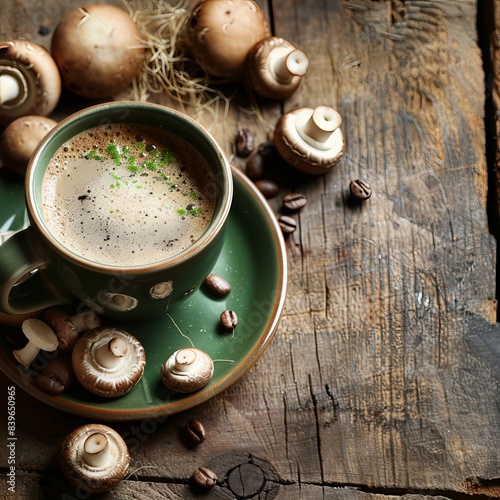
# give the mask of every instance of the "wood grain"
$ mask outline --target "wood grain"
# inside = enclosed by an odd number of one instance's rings
[[[297,93],[284,103],[270,103],[248,94],[233,103],[224,123],[215,123],[212,131],[230,155],[236,129],[248,125],[262,142],[282,112],[297,107],[333,106],[341,112],[348,150],[340,164],[328,175],[313,178],[297,174],[278,162],[273,173],[281,182],[282,192],[303,192],[309,202],[296,217],[299,229],[287,238],[290,284],[285,310],[276,338],[258,363],[242,381],[204,405],[161,422],[147,421],[115,425],[131,447],[133,475],[105,498],[236,498],[228,480],[238,459],[244,466],[240,492],[251,491],[263,474],[267,486],[250,498],[285,499],[383,500],[400,496],[410,500],[437,498],[500,498],[499,328],[496,324],[496,242],[489,232],[487,210],[488,168],[485,153],[484,105],[485,91],[481,54],[477,44],[475,1],[282,0],[261,4],[272,18],[275,34],[291,40],[312,57],[310,69]],[[18,492],[28,498],[80,498],[60,476],[57,453],[64,436],[84,421],[37,403],[18,389],[18,407],[27,409],[18,415]],[[22,32],[48,43],[38,32],[39,13],[60,4],[24,0],[15,11],[2,2],[1,35]],[[203,495],[190,484],[191,472],[200,465],[216,468],[222,484]],[[200,418],[208,430],[207,440],[195,449],[186,446],[180,436],[188,418]],[[374,195],[364,204],[354,204],[348,194],[349,181],[356,178],[368,180]],[[52,28],[61,12],[53,10],[43,23]],[[1,447],[0,466],[6,471],[6,449]],[[279,197],[269,201],[278,214],[282,207]],[[232,158],[243,169],[246,161]],[[259,106],[249,113],[251,101]],[[2,376],[2,388],[10,383]]]

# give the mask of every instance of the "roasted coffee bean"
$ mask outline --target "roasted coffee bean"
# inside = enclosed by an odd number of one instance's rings
[[[55,396],[60,395],[74,383],[74,374],[70,357],[63,354],[59,353],[57,357],[51,359],[40,373],[38,373],[34,380],[35,386],[42,391],[48,394]]]
[[[255,185],[266,199],[270,199],[276,197],[279,192],[279,185],[275,182],[271,180],[267,179],[262,179],[255,182]]]
[[[287,209],[292,210],[298,210],[302,208],[307,204],[307,200],[304,194],[298,193],[291,193],[283,196],[283,204]]]
[[[215,295],[218,297],[223,297],[227,295],[231,291],[231,287],[227,280],[217,274],[211,273],[205,278],[204,283],[207,288]]]
[[[265,174],[265,159],[261,154],[257,153],[251,157],[247,162],[245,168],[245,172],[248,177],[253,181],[257,181],[263,178]]]
[[[203,487],[210,488],[217,484],[217,477],[215,473],[207,468],[202,467],[194,471],[193,476],[193,480],[199,485]]]
[[[372,193],[372,190],[367,182],[363,180],[359,179],[351,181],[350,186],[350,192],[356,199],[363,200],[369,199]]]
[[[236,148],[236,154],[241,157],[246,157],[251,154],[255,147],[255,142],[254,137],[249,129],[245,128],[239,130],[236,136],[235,144]]]
[[[186,427],[186,434],[192,444],[198,444],[202,443],[205,439],[206,435],[205,430],[203,424],[199,421],[194,419],[190,419]]]
[[[297,224],[295,220],[291,217],[283,215],[279,217],[278,222],[281,229],[283,233],[289,234],[292,233],[296,230]]]
[[[220,321],[223,326],[227,329],[230,330],[234,329],[237,325],[238,323],[238,319],[237,315],[234,311],[230,310],[226,310],[221,313],[220,317]]]
[[[278,154],[277,151],[275,144],[273,140],[269,140],[262,143],[258,146],[257,154],[259,154],[266,158],[271,157]]]

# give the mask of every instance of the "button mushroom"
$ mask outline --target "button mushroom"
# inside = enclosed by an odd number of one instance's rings
[[[90,98],[102,98],[114,95],[125,89],[139,73],[144,62],[145,47],[141,45],[141,31],[126,11],[116,6],[101,4],[93,4],[72,10],[58,23],[52,39],[51,51],[58,67],[65,87],[77,94]]]
[[[22,324],[22,330],[28,342],[22,349],[14,350],[13,354],[17,361],[22,364],[25,368],[28,368],[41,350],[49,352],[52,352],[56,350],[58,346],[58,341],[57,337],[51,328],[44,322],[36,318],[31,318],[25,320]]]
[[[213,375],[214,369],[213,361],[208,354],[201,350],[193,347],[194,348],[183,348],[173,353],[162,366],[161,371],[161,378],[164,385],[168,388],[177,392],[186,393],[190,393],[198,390],[203,387],[209,382]]]
[[[189,21],[189,34],[192,54],[195,60],[209,75],[230,80],[235,80],[242,77],[248,54],[255,44],[269,35],[269,28],[263,12],[255,2],[250,0],[229,1],[211,0],[203,0],[195,5]]]
[[[78,428],[68,435],[63,444],[60,453],[60,461],[62,472],[70,483],[75,486],[84,487],[93,493],[98,493],[108,491],[116,487],[124,478],[130,464],[130,455],[126,444],[122,437],[113,429],[104,425],[90,424]]]
[[[344,137],[340,128],[342,121],[340,114],[332,108],[325,106],[320,106],[314,109],[306,108],[294,109],[285,114],[279,119],[275,129],[274,140],[277,150],[282,158],[293,167],[305,173],[316,175],[327,173],[340,161],[345,149]]]
[[[21,116],[30,115],[36,115],[47,116],[53,111],[59,100],[61,92],[61,80],[56,63],[48,51],[35,43],[19,40],[0,42],[0,124],[4,125]]]
[[[284,99],[290,97],[298,88],[302,79],[309,67],[309,60],[304,52],[298,49],[290,42],[282,38],[273,36],[262,39],[250,52],[248,58],[248,77],[253,90],[262,96],[274,99]]]
[[[72,364],[75,375],[79,383],[91,393],[108,398],[118,397],[126,394],[132,390],[142,377],[146,360],[144,348],[138,340],[128,332],[117,328],[105,327],[99,327],[91,330],[78,339],[73,349],[72,356]]]
[[[7,126],[0,137],[0,156],[4,167],[20,175],[24,175],[30,159],[35,149],[44,136],[58,123],[50,118],[42,116],[28,115],[16,119]]]

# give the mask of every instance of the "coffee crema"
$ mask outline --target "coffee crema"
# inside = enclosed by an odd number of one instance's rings
[[[61,244],[79,256],[101,264],[126,267],[147,265],[167,259],[181,252],[201,237],[213,217],[217,197],[214,176],[207,162],[197,150],[182,138],[156,127],[139,124],[106,124],[87,130],[70,139],[57,150],[46,170],[42,184],[42,204],[46,223],[50,231]]]

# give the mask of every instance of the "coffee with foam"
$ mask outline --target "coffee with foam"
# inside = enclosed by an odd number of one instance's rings
[[[130,124],[105,124],[86,131],[72,138],[58,149],[45,172],[42,187],[42,204],[47,227],[60,243],[75,254],[100,264],[124,267],[144,266],[167,259],[183,251],[200,238],[208,226],[215,212],[216,198],[214,176],[207,162],[196,149],[180,137],[156,127]]]

